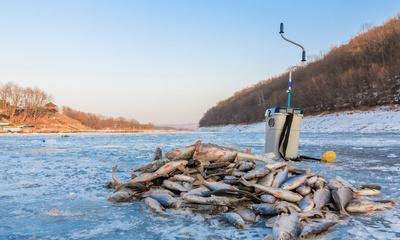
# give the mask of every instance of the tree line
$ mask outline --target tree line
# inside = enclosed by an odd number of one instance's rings
[[[22,87],[17,84],[10,82],[3,84],[0,83],[0,118],[7,118],[19,121],[31,120],[29,122],[38,120],[41,117],[45,116],[48,112],[46,104],[53,100],[53,97],[44,91],[38,88]],[[98,130],[105,129],[132,130],[143,130],[156,128],[151,123],[147,124],[142,124],[133,119],[128,119],[121,117],[107,117],[96,114],[83,112],[67,107],[63,107],[61,112],[65,115],[80,122],[87,127]]]
[[[147,124],[140,124],[137,120],[131,119],[127,119],[123,117],[106,117],[101,115],[90,113],[75,110],[69,107],[63,107],[62,112],[65,115],[80,122],[84,125],[90,128],[98,130],[112,129],[123,130],[137,130],[154,129],[155,127],[151,123]]]
[[[305,65],[298,67],[293,73],[293,91],[292,106],[303,108],[306,114],[315,114],[323,112],[329,112],[400,103],[400,16],[387,21],[383,26],[370,27],[343,45],[332,49],[326,54]],[[199,126],[205,126],[259,122],[263,120],[266,108],[286,105],[286,93],[288,72],[281,75],[258,83],[253,86],[244,89],[236,93],[231,97],[218,103],[206,112],[200,121]]]
[[[52,100],[52,96],[48,94],[42,90],[38,88],[22,87],[17,84],[10,82],[4,84],[0,84],[0,108],[5,116],[11,118],[17,116],[21,116],[25,119],[27,118],[31,118],[35,120],[46,112],[45,105]]]

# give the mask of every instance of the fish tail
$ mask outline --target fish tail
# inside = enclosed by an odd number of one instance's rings
[[[115,187],[115,191],[113,192],[116,192],[126,187],[128,185],[125,183],[121,184],[120,184]]]
[[[346,216],[350,216],[350,214],[343,208],[341,209],[340,209],[339,213],[342,215]]]
[[[248,187],[251,187],[252,186],[251,183],[250,183],[242,177],[241,177],[239,181],[244,185]]]
[[[374,202],[379,203],[387,203],[391,204],[392,207],[395,207],[397,205],[397,201],[393,199],[388,199],[390,200],[374,200]]]
[[[112,170],[112,181],[115,187],[116,187],[122,184],[118,177],[117,178],[116,172],[118,168],[118,165],[113,165]]]
[[[204,177],[200,174],[198,174],[196,175],[198,180],[199,180],[200,184],[204,185],[205,181]]]
[[[194,143],[195,148],[194,152],[200,152],[202,147],[202,142],[199,140],[195,142],[195,145]]]

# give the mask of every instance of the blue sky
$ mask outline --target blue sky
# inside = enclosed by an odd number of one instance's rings
[[[299,50],[283,41],[278,34],[280,22],[284,22],[287,36],[303,44],[311,57],[326,52],[331,48],[347,41],[359,32],[364,24],[378,25],[400,13],[400,1],[341,0],[329,1],[224,1],[220,0],[200,1],[121,1],[16,1],[0,1],[0,82],[12,81],[24,86],[37,86],[52,94],[57,104],[70,106],[77,109],[112,116],[132,117],[142,122],[165,123],[193,123],[198,121],[206,110],[243,87],[249,86],[263,79],[282,73],[301,59]]]

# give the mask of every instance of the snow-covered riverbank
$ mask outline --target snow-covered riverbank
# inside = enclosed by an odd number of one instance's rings
[[[381,132],[400,132],[400,109],[379,108],[373,111],[364,112],[358,111],[348,111],[346,112],[323,115],[305,117],[302,126],[302,132]],[[198,131],[209,132],[207,131],[216,132],[228,132],[232,131],[245,132],[261,132],[265,131],[265,122],[242,125],[230,125],[214,127],[207,127],[199,128]]]

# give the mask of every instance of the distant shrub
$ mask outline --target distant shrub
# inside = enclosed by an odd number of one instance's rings
[[[152,129],[155,127],[151,124],[141,124],[136,120],[132,119],[128,119],[121,117],[113,118],[91,113],[82,112],[77,110],[73,110],[72,108],[68,107],[63,107],[63,114],[82,123],[84,125],[93,129],[100,130],[110,129],[111,130],[137,130]]]

